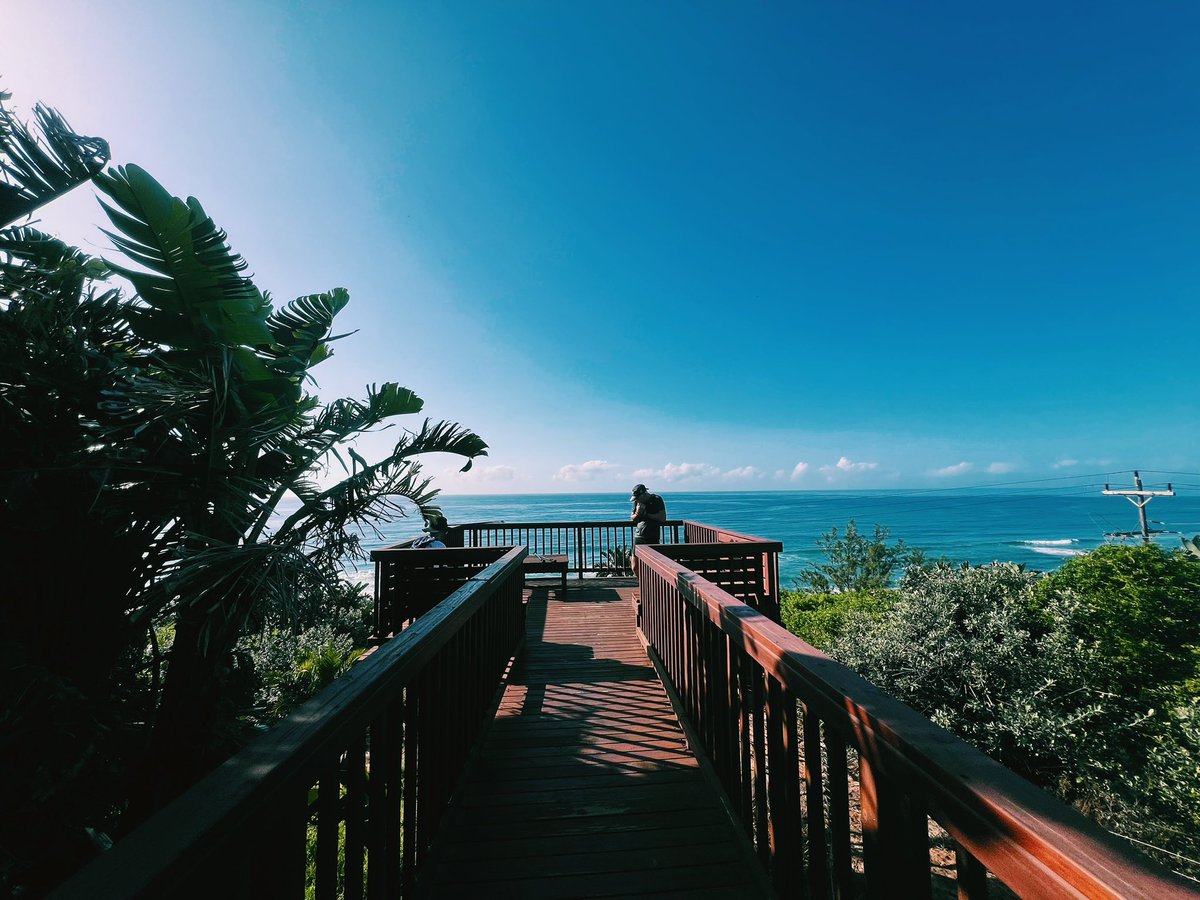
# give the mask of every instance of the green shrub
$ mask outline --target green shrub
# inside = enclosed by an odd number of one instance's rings
[[[1159,859],[1195,876],[1200,867],[1186,861],[1200,856],[1200,702],[1195,691],[1197,562],[1153,547],[1112,547],[1078,558],[1053,575],[1039,576],[1012,564],[910,567],[901,582],[895,604],[881,614],[852,609],[828,651],[860,674],[1013,769],[1061,796],[1107,827],[1138,842],[1165,849]]]
[[[1141,703],[1157,704],[1196,690],[1200,642],[1200,560],[1181,552],[1168,552],[1153,544],[1108,545],[1070,561],[1043,580],[1034,596],[1035,608],[1042,609],[1051,598],[1069,596],[1077,599],[1077,609],[1069,625],[1072,634],[1093,652],[1088,677],[1094,688]]]
[[[263,725],[285,715],[298,705],[317,693],[348,668],[364,652],[354,646],[354,640],[350,635],[339,633],[331,624],[320,624],[297,634],[279,629],[270,629],[243,641],[242,646],[252,662],[257,681],[252,716]]]
[[[896,600],[882,616],[854,610],[830,647],[831,654],[883,689],[1016,770],[1046,783],[1050,771],[1060,768],[1063,755],[1071,752],[1098,711],[1065,673],[1072,670],[1074,649],[1058,640],[1057,634],[1032,637],[1029,599],[1038,576],[1008,562],[977,567],[940,564],[907,570]]]
[[[855,521],[851,518],[842,534],[835,527],[816,541],[817,545],[825,554],[827,562],[819,565],[811,565],[799,575],[798,582],[817,593],[838,593],[879,590],[891,587],[896,571],[913,564],[921,564],[925,559],[923,551],[909,548],[902,539],[889,545],[890,530],[878,524],[874,526],[873,536],[869,537],[858,531]]]
[[[852,616],[859,615],[871,621],[876,621],[882,618],[896,602],[897,592],[888,590],[854,591],[843,593],[813,593],[796,590],[783,590],[781,594],[781,622],[788,630],[819,649],[827,650],[845,629]]]
[[[615,546],[604,549],[601,553],[597,569],[597,577],[627,576],[632,574],[631,562],[632,554],[631,549],[624,546]]]

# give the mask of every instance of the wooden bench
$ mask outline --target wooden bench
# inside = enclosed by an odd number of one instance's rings
[[[547,573],[558,573],[561,577],[561,587],[565,592],[568,567],[568,558],[567,554],[557,555],[536,554],[531,552],[524,560],[523,567],[525,575]]]

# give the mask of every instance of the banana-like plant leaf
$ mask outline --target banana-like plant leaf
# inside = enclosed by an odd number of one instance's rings
[[[108,144],[99,138],[75,134],[60,114],[39,104],[34,110],[39,136],[35,136],[26,125],[15,118],[3,104],[8,95],[3,93],[0,97],[0,226],[8,225],[31,213],[44,204],[92,178],[102,170],[110,158]]]
[[[343,288],[337,288],[328,293],[304,296],[292,301],[283,308],[272,313],[266,322],[273,335],[276,354],[275,368],[302,376],[314,365],[331,355],[327,345],[333,320],[349,301],[348,292]]]
[[[122,266],[113,267],[132,282],[146,305],[139,322],[144,337],[173,335],[172,344],[187,347],[220,346],[265,347],[273,342],[267,323],[270,305],[249,279],[242,277],[246,262],[227,245],[225,233],[214,224],[194,197],[185,202],[172,196],[145,171],[131,164],[97,175],[96,185],[112,202],[101,202],[116,231],[106,231],[116,246],[145,271]]]
[[[434,423],[426,419],[419,433],[407,433],[398,440],[393,450],[393,457],[397,459],[408,459],[417,455],[433,452],[446,452],[466,457],[467,461],[461,471],[469,471],[472,460],[480,456],[486,456],[488,445],[480,437],[459,424],[443,421]]]

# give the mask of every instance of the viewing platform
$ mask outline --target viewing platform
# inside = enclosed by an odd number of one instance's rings
[[[589,579],[565,591],[543,586],[529,589],[525,647],[511,672],[496,714],[450,805],[425,882],[430,897],[553,897],[634,895],[747,898],[771,896],[748,840],[722,805],[719,789],[691,750],[668,697],[636,634],[632,579]]]
[[[59,898],[194,897],[390,898],[395,897],[961,897],[1196,897],[1192,887],[1040,790],[780,627],[777,542],[692,522],[665,525],[662,545],[636,547],[637,580],[622,571],[633,536],[629,522],[577,522],[460,525],[441,549],[386,548],[374,552],[376,646],[345,675],[234,756],[56,891]],[[525,567],[529,554],[567,559],[568,577]]]

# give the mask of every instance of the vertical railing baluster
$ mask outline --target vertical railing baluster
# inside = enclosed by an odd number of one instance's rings
[[[725,745],[724,749],[726,774],[726,791],[736,809],[740,804],[741,799],[740,726],[741,719],[740,708],[737,650],[728,636],[722,633],[722,640],[725,664],[725,683],[726,695],[723,699],[725,708]]]
[[[402,891],[402,860],[400,850],[403,841],[402,828],[402,747],[401,724],[403,717],[403,700],[398,697],[385,707],[387,738],[379,761],[386,798],[384,810],[385,845],[385,880],[387,896],[395,896]]]
[[[344,759],[346,792],[344,803],[346,827],[345,838],[343,883],[345,900],[361,900],[363,894],[365,822],[365,804],[367,787],[365,741],[361,735],[351,742]]]
[[[769,866],[771,852],[768,823],[767,773],[764,674],[757,661],[748,660],[751,668],[752,685],[751,694],[751,709],[754,773],[755,841],[759,858],[764,866]]]
[[[823,734],[828,772],[830,845],[833,874],[832,881],[835,900],[850,900],[855,894],[853,887],[849,783],[846,743],[827,721],[823,726]]]
[[[369,734],[367,861],[367,897],[371,900],[377,900],[386,896],[386,872],[385,865],[386,843],[386,818],[385,814],[386,792],[386,780],[381,763],[387,745],[385,716],[381,715],[371,723]]]
[[[917,899],[930,897],[931,877],[929,866],[927,817],[914,797],[905,795],[898,787],[890,782],[887,773],[870,754],[860,753],[860,804],[863,834],[863,855],[868,897],[879,898],[901,896]]]
[[[976,857],[955,841],[956,865],[956,883],[958,900],[985,900],[988,896],[988,883],[986,870]]]
[[[814,898],[825,897],[829,894],[829,870],[825,818],[820,723],[814,711],[806,706],[803,711],[803,767],[806,797],[806,830],[810,895]]]
[[[340,805],[341,780],[338,761],[334,761],[322,775],[317,786],[315,876],[313,888],[316,900],[331,900],[337,895],[337,873],[340,816],[338,812]]]
[[[401,852],[402,858],[402,882],[405,896],[410,896],[414,887],[416,871],[417,847],[419,760],[420,696],[411,683],[404,691],[403,722],[403,758],[404,762]]]
[[[733,654],[736,662],[737,676],[738,715],[740,783],[739,787],[741,816],[747,834],[753,838],[754,823],[753,804],[752,742],[751,733],[751,694],[750,679],[752,670],[751,664],[746,655],[740,648],[735,648]]]

